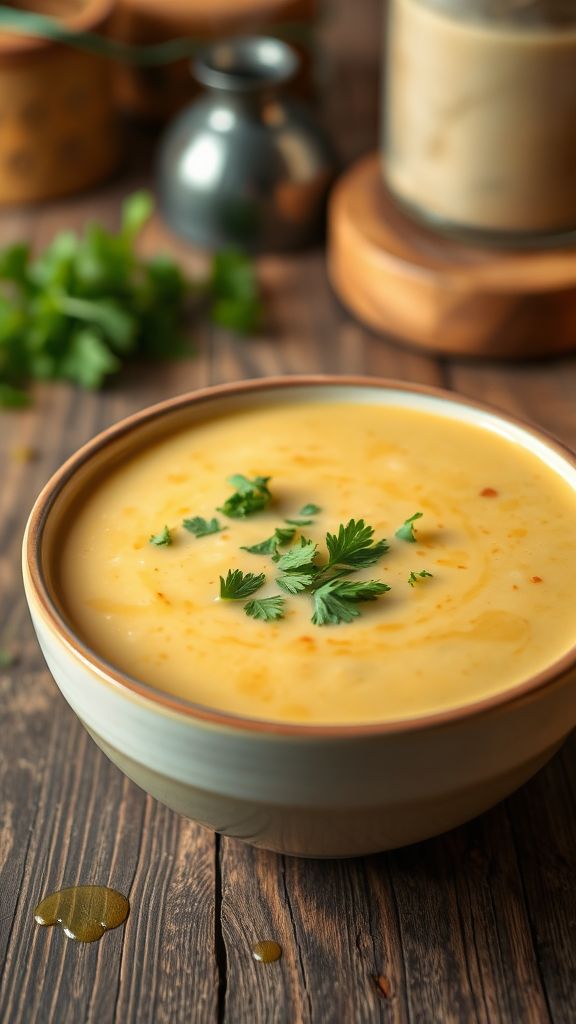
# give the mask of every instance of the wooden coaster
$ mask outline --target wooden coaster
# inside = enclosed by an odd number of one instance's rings
[[[576,348],[576,248],[512,250],[469,245],[437,234],[408,217],[396,204],[384,184],[379,155],[369,155],[346,172],[333,191],[329,213],[328,266],[330,279],[341,300],[363,321],[380,332],[390,333],[415,345],[440,352],[497,358],[525,358],[563,352]]]

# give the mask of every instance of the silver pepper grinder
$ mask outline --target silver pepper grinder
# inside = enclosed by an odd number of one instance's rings
[[[206,87],[207,93],[188,107],[170,125],[161,144],[158,173],[161,210],[174,231],[200,246],[211,248],[233,245],[252,251],[296,249],[321,238],[327,192],[335,174],[336,162],[332,146],[309,110],[294,100],[280,94],[281,87],[293,76],[299,64],[294,49],[276,38],[246,37],[215,44],[193,62],[196,78]]]

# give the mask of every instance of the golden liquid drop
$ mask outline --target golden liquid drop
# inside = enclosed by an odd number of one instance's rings
[[[252,955],[255,960],[259,962],[266,963],[277,961],[282,955],[282,947],[276,942],[272,940],[264,940],[256,943],[252,948]]]
[[[84,885],[59,890],[49,895],[39,903],[35,910],[35,921],[42,925],[60,924],[68,937],[83,942],[90,942],[100,939],[105,931],[118,927],[126,920],[129,912],[129,901],[116,890],[103,886]]]

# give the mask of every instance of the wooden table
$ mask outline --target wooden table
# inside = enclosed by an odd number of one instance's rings
[[[328,286],[321,250],[300,256],[261,260],[269,324],[262,336],[241,342],[223,332],[195,327],[196,356],[182,364],[131,368],[103,393],[93,396],[63,385],[39,387],[31,411],[0,414],[2,485],[0,492],[0,646],[17,649],[17,665],[0,671],[0,1020],[6,1023],[185,1024],[190,1022],[351,1024],[378,1021],[568,1024],[576,1018],[576,743],[570,742],[539,775],[508,801],[465,827],[412,848],[349,862],[305,862],[258,851],[211,833],[165,809],[130,783],[95,747],[57,691],[45,667],[28,618],[20,581],[19,552],[26,514],[45,479],[79,444],[113,421],[153,401],[200,385],[274,373],[329,372],[379,375],[441,385],[490,402],[535,421],[576,447],[576,360],[524,365],[475,364],[420,355],[364,330],[342,310]],[[324,30],[333,83],[324,108],[349,158],[375,145],[378,3],[364,0],[360,19],[355,5],[340,0]],[[39,928],[33,921],[34,904],[48,891],[77,882],[111,884],[130,896],[132,910],[127,924],[89,947],[68,942],[60,930]],[[91,216],[114,224],[120,197],[144,176],[139,168],[127,168],[123,178],[92,195],[1,218],[0,243],[28,236],[40,247],[62,226],[79,227]],[[156,222],[145,237],[146,248],[170,247],[192,271],[199,259]],[[262,967],[250,958],[251,943],[266,936],[278,939],[285,952],[278,963]],[[39,453],[35,462],[18,461],[13,449],[25,445]]]

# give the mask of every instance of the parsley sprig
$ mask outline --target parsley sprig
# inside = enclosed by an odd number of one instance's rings
[[[229,478],[229,482],[235,489],[234,493],[227,498],[223,505],[217,509],[229,518],[244,518],[256,512],[261,511],[269,505],[272,496],[268,487],[269,477],[258,476],[251,480],[241,474],[236,474]]]
[[[338,565],[347,566],[357,569],[368,567],[374,564],[389,548],[387,541],[383,539],[375,543],[373,541],[374,530],[361,519],[356,521],[352,518],[346,526],[340,524],[338,535],[326,533],[326,543],[329,554],[328,568]]]
[[[344,622],[348,623],[361,614],[357,604],[361,602],[376,600],[381,594],[388,592],[391,588],[384,582],[375,580],[356,582],[338,578],[332,578],[314,591],[313,596],[314,612],[312,618],[313,624],[319,626]]]
[[[416,586],[419,582],[428,577],[432,578],[434,574],[424,569],[419,571],[411,571],[407,583],[412,587]]]
[[[159,533],[150,535],[149,543],[155,546],[160,547],[170,546],[172,543],[172,536],[169,528],[166,524]]]
[[[257,574],[249,573],[243,573],[240,569],[228,570],[226,578],[220,576],[220,598],[223,600],[241,600],[252,595],[257,590],[265,584],[266,578],[264,573]]]
[[[263,541],[250,546],[242,546],[241,549],[253,554],[260,555],[271,555],[274,561],[278,561],[280,557],[278,548],[287,544],[294,538],[296,531],[296,527],[277,527],[273,535]]]
[[[285,599],[279,595],[275,595],[267,598],[255,599],[247,602],[244,606],[244,610],[247,615],[255,619],[267,622],[275,621],[284,617]]]
[[[197,539],[223,531],[226,527],[221,526],[216,516],[209,520],[199,516],[182,519],[182,525],[186,530],[194,535]]]
[[[299,511],[299,516],[312,516],[317,514],[322,511],[321,507],[313,503],[308,503],[301,507]]]
[[[412,516],[405,520],[403,524],[395,531],[395,536],[400,539],[410,543],[416,543],[417,539],[414,530],[414,522],[423,516],[423,512],[415,512]]]

